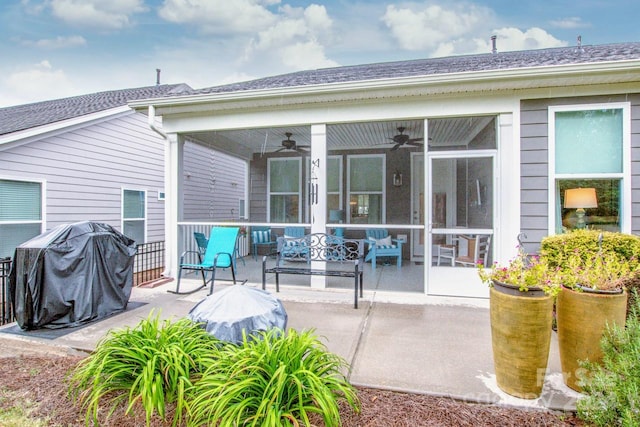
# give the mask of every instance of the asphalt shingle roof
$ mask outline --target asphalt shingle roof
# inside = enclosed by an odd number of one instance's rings
[[[191,91],[192,94],[224,93],[251,90],[282,88],[300,86],[340,83],[406,77],[415,77],[465,72],[515,69],[545,66],[554,66],[640,59],[640,42],[600,45],[589,45],[533,50],[481,54],[400,61],[339,67],[302,71],[248,81],[200,89]]]
[[[101,92],[90,94],[15,106],[0,108],[0,136],[23,130],[29,129],[118,107],[127,105],[128,101],[134,100],[160,97],[180,94],[192,89],[184,84],[175,84],[171,85],[161,85]]]

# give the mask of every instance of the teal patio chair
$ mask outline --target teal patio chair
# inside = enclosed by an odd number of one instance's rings
[[[181,255],[180,260],[176,289],[170,292],[178,294],[187,294],[195,292],[205,287],[210,282],[211,284],[209,294],[213,293],[214,284],[216,276],[216,270],[230,268],[232,276],[232,280],[234,284],[236,283],[235,270],[235,254],[239,227],[212,227],[210,235],[204,255],[200,255],[200,251],[186,251]],[[181,293],[179,289],[183,269],[187,270],[200,271],[203,281],[203,285],[196,289],[188,292]],[[185,263],[185,256],[189,253],[197,253],[201,261],[198,263]],[[211,272],[211,279],[207,282],[206,277],[208,272]]]
[[[208,239],[206,237],[204,233],[198,232],[194,232],[194,237],[196,241],[198,249],[201,255],[205,254],[208,243]],[[240,258],[242,264],[246,266],[244,259],[239,255],[239,249],[236,244],[233,261],[234,267],[237,271],[237,259]]]
[[[208,239],[206,237],[204,233],[199,232],[195,232],[193,233],[197,244],[198,251],[201,255],[205,254],[208,243]]]
[[[305,235],[305,228],[297,226],[289,226],[284,228],[283,245],[284,246],[278,245],[278,250],[282,251],[284,257],[288,257],[294,259],[304,259],[308,253],[307,245],[301,240],[289,240],[292,238],[303,238]]]
[[[399,269],[402,264],[402,245],[405,241],[394,239],[393,240],[386,229],[366,229],[366,235],[367,241],[369,244],[369,250],[364,262],[371,261],[372,270],[376,270],[376,262],[377,258],[388,257],[395,257],[397,260],[396,264]]]
[[[251,235],[252,253],[254,260],[257,260],[259,246],[260,247],[266,246],[269,254],[273,251],[271,249],[275,250],[277,243],[275,240],[270,227],[266,226],[255,226],[251,228]]]

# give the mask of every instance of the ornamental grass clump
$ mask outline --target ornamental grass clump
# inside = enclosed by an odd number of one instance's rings
[[[577,413],[580,418],[589,423],[596,426],[640,426],[640,301],[634,291],[636,298],[625,327],[614,326],[602,337],[601,346],[603,353],[602,363],[595,363],[587,361],[581,362],[581,367],[589,372],[582,384],[582,390],[585,396],[577,401]]]
[[[241,345],[227,344],[220,351],[220,357],[203,374],[202,378],[189,389],[189,425],[254,426],[311,426],[310,415],[319,414],[327,427],[340,425],[339,401],[344,400],[354,411],[359,412],[360,404],[355,389],[347,380],[343,372],[349,369],[346,361],[337,355],[330,353],[311,331],[297,332],[291,328],[287,333],[277,329],[259,332],[250,337],[245,336]]]
[[[146,413],[146,422],[148,426],[154,412],[164,419],[166,414],[166,404],[176,404],[173,426],[179,423],[185,409],[185,392],[192,384],[192,380],[215,360],[220,341],[211,336],[197,324],[187,319],[181,319],[172,324],[168,319],[162,322],[152,312],[147,319],[140,322],[136,327],[113,331],[98,343],[95,352],[81,362],[70,375],[68,379],[70,395],[86,409],[86,422],[97,424],[100,404],[103,400],[112,404],[110,415],[122,401],[127,401],[126,413],[130,414],[136,404],[141,404]]]
[[[490,268],[486,268],[480,262],[477,266],[480,279],[491,288],[495,282],[516,286],[523,292],[527,292],[531,289],[536,288],[542,289],[545,293],[553,295],[557,294],[558,288],[555,279],[555,269],[551,268],[545,260],[535,255],[529,255],[520,247],[518,247],[518,252],[516,256],[503,266],[496,261]]]

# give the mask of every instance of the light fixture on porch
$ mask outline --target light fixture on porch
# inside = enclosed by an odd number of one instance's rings
[[[576,209],[577,222],[576,223],[576,228],[585,228],[586,224],[585,219],[585,208],[597,208],[597,201],[595,188],[576,188],[574,189],[569,189],[565,190],[564,207],[570,209]]]
[[[401,173],[397,170],[396,170],[393,175],[393,185],[398,187],[401,186],[402,186],[402,173]]]

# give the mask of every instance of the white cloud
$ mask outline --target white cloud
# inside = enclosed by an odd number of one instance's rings
[[[29,40],[24,40],[20,43],[26,46],[41,48],[44,49],[57,49],[81,46],[85,46],[87,43],[85,38],[81,36],[71,36],[67,37],[59,36],[53,39],[42,39],[33,41]]]
[[[77,93],[71,80],[67,76],[63,70],[56,69],[50,64],[48,60],[44,60],[28,68],[17,70],[9,74],[0,81],[0,98],[4,106],[21,104],[45,100],[71,96]]]
[[[443,43],[469,33],[492,18],[493,12],[486,7],[463,3],[453,4],[447,3],[447,7],[434,4],[426,4],[412,7],[399,8],[394,5],[388,6],[385,15],[381,18],[399,44],[401,48],[409,50],[419,50],[432,49]]]
[[[563,19],[553,20],[549,22],[554,27],[564,29],[572,29],[592,27],[590,23],[582,21],[581,17],[568,17]]]
[[[265,7],[279,2],[277,1],[241,0],[166,0],[158,12],[160,17],[167,21],[180,24],[193,24],[200,28],[204,33],[230,35],[229,33],[251,33],[268,27],[277,21],[277,17]]]
[[[512,27],[497,27],[497,16],[493,10],[476,4],[463,2],[453,3],[449,2],[441,5],[434,3],[411,4],[400,8],[393,5],[388,6],[382,19],[401,49],[423,51],[428,55],[434,57],[476,53],[489,53],[492,49],[490,36],[497,35],[497,51],[507,51],[565,46],[567,43],[556,38],[546,31],[538,27],[532,27],[524,30]]]
[[[522,31],[516,28],[511,27],[509,28],[503,28],[495,30],[494,33],[497,37],[497,51],[509,51],[535,49],[568,46],[567,42],[557,39],[542,29],[535,27]],[[492,50],[488,47],[488,51]]]
[[[331,41],[332,21],[328,15],[324,6],[311,5],[304,9],[285,6],[280,10],[280,16],[274,25],[258,33],[257,37],[246,47],[243,59],[243,65],[248,67],[252,64],[270,64],[284,72],[288,71],[336,66],[336,62],[327,58],[322,40]]]
[[[140,13],[147,10],[144,4],[144,0],[51,0],[50,4],[53,15],[71,25],[111,30],[123,28],[130,25],[130,16],[136,13]]]

